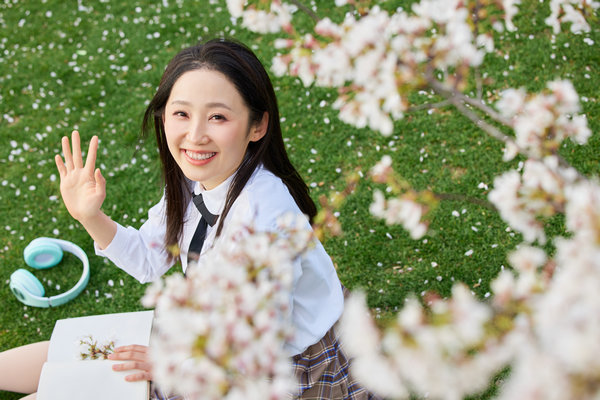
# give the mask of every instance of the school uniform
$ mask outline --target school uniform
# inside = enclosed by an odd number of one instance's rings
[[[295,333],[293,339],[285,343],[284,348],[293,360],[295,373],[299,381],[298,397],[314,399],[356,399],[369,398],[368,393],[351,379],[348,372],[348,361],[341,351],[334,326],[343,311],[344,297],[343,289],[331,260],[319,241],[293,264],[293,287],[290,301],[291,317]],[[163,196],[160,202],[149,210],[149,217],[139,230],[117,224],[117,233],[111,243],[102,251],[96,246],[96,254],[107,257],[120,268],[143,283],[158,279],[173,265],[174,261],[169,262],[167,253],[164,248],[165,224],[165,200]],[[259,165],[233,204],[224,222],[222,235],[226,234],[231,220],[253,226],[258,231],[277,231],[277,218],[289,212],[302,214],[284,183],[268,170]],[[221,216],[229,187],[233,179],[233,175],[214,189],[205,190],[200,183],[195,183],[194,194],[201,194],[205,205],[209,212]],[[188,248],[202,215],[191,201],[186,210],[180,246],[180,258],[184,273],[188,265]],[[200,256],[213,245],[218,223],[208,227]],[[310,229],[308,218],[305,226]]]

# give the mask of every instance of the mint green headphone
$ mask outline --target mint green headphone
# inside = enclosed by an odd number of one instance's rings
[[[19,301],[27,305],[46,308],[62,305],[78,296],[86,286],[89,280],[89,262],[86,254],[81,248],[73,243],[64,240],[51,238],[42,237],[33,240],[24,250],[24,258],[26,263],[31,267],[37,269],[46,269],[57,265],[62,259],[64,250],[78,257],[83,263],[83,272],[78,282],[69,290],[59,295],[48,297],[44,297],[45,293],[44,287],[38,279],[30,272],[24,269],[19,269],[12,273],[10,280],[10,288]]]

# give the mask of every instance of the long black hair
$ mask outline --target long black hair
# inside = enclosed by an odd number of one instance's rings
[[[311,222],[316,214],[316,206],[310,196],[308,187],[289,160],[284,145],[276,96],[270,79],[262,64],[251,50],[239,42],[221,39],[215,39],[182,50],[168,63],[156,93],[145,111],[142,127],[142,131],[144,135],[154,127],[162,165],[165,190],[167,223],[165,242],[167,250],[179,244],[183,228],[185,210],[192,194],[190,184],[168,149],[163,121],[163,116],[167,102],[174,84],[185,72],[202,69],[221,72],[234,85],[244,101],[250,112],[249,126],[259,123],[267,111],[269,119],[266,133],[260,140],[249,143],[244,157],[230,186],[217,230],[217,236],[221,233],[224,220],[233,204],[257,167],[261,164],[284,182],[301,211],[308,216]]]

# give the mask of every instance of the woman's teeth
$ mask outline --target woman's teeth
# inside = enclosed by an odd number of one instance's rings
[[[207,153],[203,153],[193,152],[186,150],[186,155],[191,158],[195,160],[204,160],[212,157],[217,153],[213,152]]]

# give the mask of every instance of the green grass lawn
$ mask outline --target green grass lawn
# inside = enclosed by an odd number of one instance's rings
[[[94,135],[100,136],[100,151],[97,162],[108,182],[104,211],[122,224],[138,227],[144,222],[148,208],[158,201],[162,192],[158,159],[153,140],[139,141],[141,116],[169,59],[182,48],[203,39],[226,35],[250,45],[268,68],[273,55],[272,36],[255,35],[233,24],[223,1],[185,0],[121,2],[109,1],[84,1],[78,10],[73,1],[6,1],[0,3],[0,207],[3,224],[0,228],[0,350],[49,338],[56,319],[93,314],[138,310],[145,287],[93,252],[93,243],[81,226],[69,216],[60,198],[57,173],[53,159],[60,150],[60,138],[78,128],[85,143]],[[364,179],[339,211],[345,234],[323,242],[336,264],[341,281],[350,288],[367,290],[370,306],[385,317],[401,307],[406,295],[435,291],[448,296],[453,282],[464,281],[481,299],[489,295],[489,283],[506,263],[506,253],[521,241],[493,211],[468,199],[485,200],[496,175],[518,164],[501,162],[501,145],[480,132],[466,119],[448,109],[416,112],[397,122],[392,137],[344,125],[330,107],[336,97],[335,91],[301,85],[298,79],[273,78],[280,104],[283,132],[291,159],[311,187],[313,198],[344,188],[344,176],[358,166],[364,175],[385,154],[391,154],[397,171],[417,188],[464,195],[468,200],[443,202],[435,212],[429,237],[415,242],[398,226],[388,226],[368,215],[374,184]],[[593,135],[588,146],[565,145],[563,155],[586,174],[598,175],[599,143],[600,29],[584,35],[553,35],[543,22],[547,11],[535,2],[525,2],[523,15],[515,19],[519,33],[498,34],[497,51],[486,60],[484,98],[492,101],[503,88],[521,86],[537,92],[552,78],[570,78],[581,97]],[[31,240],[42,235],[74,241],[90,255],[91,279],[84,293],[66,305],[52,309],[28,308],[16,300],[7,286],[13,270],[26,267],[21,253]],[[68,254],[58,268],[34,272],[46,287],[47,295],[55,295],[71,287],[81,275],[80,261]],[[320,16],[339,14],[329,1],[309,2]],[[388,10],[411,1],[380,2]],[[561,220],[557,217],[549,229],[560,232]],[[414,96],[418,102],[430,101],[426,94]],[[19,398],[0,391],[0,398]]]

